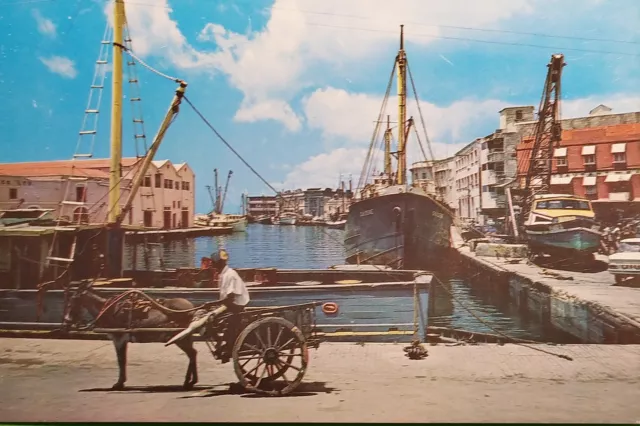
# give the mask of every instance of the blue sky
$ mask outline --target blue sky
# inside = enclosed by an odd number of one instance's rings
[[[563,83],[563,116],[582,116],[601,102],[619,112],[640,110],[640,38],[636,29],[640,16],[640,3],[636,0],[409,0],[392,2],[371,0],[225,0],[126,0],[128,20],[136,53],[152,66],[189,82],[187,96],[225,137],[267,180],[278,187],[336,186],[340,173],[351,173],[357,181],[398,45],[398,25],[405,23],[406,47],[432,144],[437,156],[450,155],[474,139],[490,133],[498,126],[498,111],[508,105],[538,105],[549,56],[560,51],[567,57]],[[73,155],[110,5],[106,0],[0,0],[0,80],[6,97],[0,108],[0,160],[4,162],[67,159]],[[189,163],[197,174],[197,211],[207,211],[209,202],[204,187],[212,182],[212,169],[234,170],[228,202],[231,210],[237,209],[241,192],[272,193],[215,137],[185,103],[156,158]],[[175,84],[138,67],[147,135],[153,135],[173,95]],[[110,94],[105,90],[95,156],[108,156]],[[125,101],[125,155],[135,155],[130,112]],[[389,114],[395,115],[395,100],[390,100]],[[409,159],[420,160],[415,145]]]

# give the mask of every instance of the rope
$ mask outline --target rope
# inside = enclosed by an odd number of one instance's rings
[[[236,150],[232,147],[212,125],[203,115],[193,104],[185,95],[183,98],[191,107],[194,111],[204,122],[216,135],[237,157],[239,159],[268,187],[276,193],[279,192],[257,172]]]
[[[164,78],[172,81],[178,83],[182,82],[183,80],[165,74],[149,65],[132,52],[132,50],[121,44],[113,41],[113,45],[119,47],[125,51],[129,55],[134,59],[139,62],[142,66],[146,68],[150,71]]]
[[[574,359],[569,356],[552,352],[530,345],[531,344],[539,344],[540,342],[524,339],[515,338],[504,333],[496,329],[476,314],[463,303],[448,289],[444,285],[435,275],[433,277],[437,282],[452,298],[459,305],[481,323],[497,334],[503,337],[512,343],[521,346],[553,356],[571,361]]]

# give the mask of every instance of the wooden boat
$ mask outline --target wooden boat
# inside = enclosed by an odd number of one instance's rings
[[[251,298],[250,306],[259,307],[291,305],[315,301],[324,303],[317,311],[317,329],[332,340],[345,341],[373,340],[378,341],[410,341],[416,325],[414,308],[418,305],[419,331],[424,339],[428,314],[428,297],[432,275],[424,271],[380,270],[341,270],[337,269],[315,270],[280,270],[265,268],[261,269],[237,269],[238,273],[247,281]],[[137,288],[155,298],[183,297],[197,305],[218,299],[219,293],[211,277],[211,271],[192,269],[191,273],[200,274],[206,287],[197,288],[177,287],[179,274],[186,271],[126,271],[128,278],[95,282],[94,287],[106,296],[114,296],[132,287],[134,281]],[[37,325],[37,290],[0,290],[0,329],[20,328],[59,327],[63,314],[64,294],[63,290],[51,290],[43,293],[44,309],[40,318],[43,324]],[[156,276],[150,279],[152,272],[156,272]]]
[[[280,215],[278,219],[278,224],[281,225],[296,225],[297,220],[297,216],[293,213],[291,213],[285,212]]]
[[[246,232],[248,221],[247,217],[243,215],[219,214],[211,214],[207,215],[199,215],[195,217],[194,224],[195,226],[206,227],[228,227],[232,228],[233,232]]]
[[[595,215],[589,200],[575,195],[551,194],[535,195],[530,213],[525,224],[525,230],[530,248],[533,253],[569,256],[579,256],[592,257],[600,246],[601,234],[595,220]]]

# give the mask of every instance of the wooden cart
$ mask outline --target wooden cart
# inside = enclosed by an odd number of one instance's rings
[[[241,385],[246,389],[252,392],[276,396],[286,395],[294,391],[302,382],[309,360],[308,348],[318,348],[321,341],[315,332],[316,326],[315,310],[319,302],[303,304],[278,307],[258,308],[250,308],[234,317],[230,314],[224,315],[204,326],[202,334],[214,358],[224,361],[232,360],[235,373]],[[224,336],[231,326],[232,344],[224,345]]]

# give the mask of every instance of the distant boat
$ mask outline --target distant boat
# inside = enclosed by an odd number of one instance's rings
[[[231,227],[234,232],[245,232],[247,227],[248,221],[247,217],[242,215],[220,214],[210,214],[208,215],[196,215],[194,222],[194,226],[203,227]]]
[[[333,229],[345,229],[345,227],[347,222],[346,218],[345,220],[332,221],[328,221],[326,222],[326,226]]]
[[[282,214],[281,214],[278,220],[279,225],[296,225],[297,220],[297,216],[295,214],[291,213],[284,213]]]
[[[552,255],[591,257],[599,248],[602,235],[595,221],[595,214],[589,200],[572,195],[554,194],[537,195],[534,199],[531,211],[524,226],[530,248],[533,254],[544,253]]]
[[[262,224],[273,224],[272,219],[271,217],[267,215],[262,215],[264,216],[260,216],[255,219],[256,222]]]

